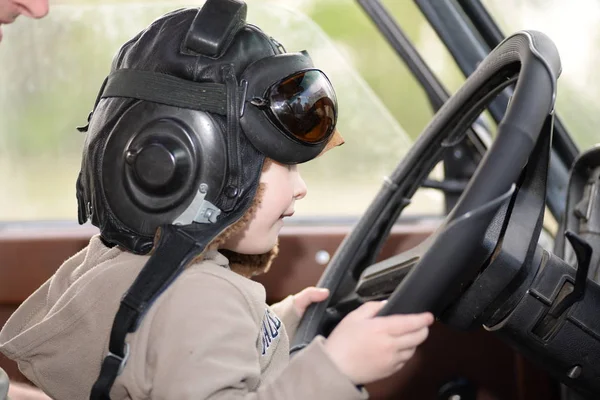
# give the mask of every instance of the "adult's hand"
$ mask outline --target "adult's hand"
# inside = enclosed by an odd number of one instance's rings
[[[8,400],[50,400],[52,399],[40,390],[32,386],[20,383],[11,382],[9,387],[8,394]]]

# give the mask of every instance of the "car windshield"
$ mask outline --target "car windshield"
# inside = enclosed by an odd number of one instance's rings
[[[112,58],[120,46],[158,16],[175,8],[200,5],[186,0],[132,2],[108,0],[56,0],[49,15],[38,22],[22,17],[13,25],[4,27],[4,39],[0,47],[0,194],[0,223],[11,221],[76,220],[75,181],[78,173],[84,135],[77,132],[75,126],[84,125],[101,83],[108,72]],[[422,88],[355,1],[323,0],[253,0],[248,3],[248,21],[256,24],[285,45],[288,52],[308,49],[316,65],[325,71],[336,88],[340,111],[338,127],[347,144],[300,168],[309,186],[309,194],[298,206],[296,217],[326,217],[332,220],[352,220],[363,212],[388,174],[407,151],[434,114]],[[559,80],[558,113],[580,148],[585,149],[597,141],[595,127],[600,126],[600,114],[595,111],[600,102],[600,72],[593,68],[600,57],[594,46],[598,41],[600,6],[595,0],[574,0],[567,5],[557,0],[482,0],[507,35],[522,29],[538,29],[548,34],[557,43],[563,62],[563,74]],[[452,94],[464,83],[464,78],[439,38],[412,1],[382,0],[434,72]],[[442,192],[421,188],[404,214],[440,216],[444,208]],[[441,168],[435,168],[436,180],[442,177]]]
[[[559,80],[556,111],[581,150],[588,148],[598,142],[600,122],[600,71],[598,67],[600,60],[600,2],[596,0],[524,0],[481,0],[506,36],[523,29],[542,31],[554,41],[559,51],[563,70]]]

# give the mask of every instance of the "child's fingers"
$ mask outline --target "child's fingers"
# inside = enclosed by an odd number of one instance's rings
[[[324,288],[307,287],[303,290],[294,296],[294,302],[296,306],[299,310],[304,310],[312,303],[324,301],[329,295],[329,290]]]
[[[424,342],[427,338],[429,333],[429,328],[425,327],[416,331],[410,332],[406,334],[399,336],[394,337],[393,339],[399,351],[414,348],[418,346]]]
[[[312,303],[313,302],[319,302],[325,300],[329,295],[329,290],[325,288],[316,288],[312,287],[308,292],[308,296]]]
[[[386,325],[387,330],[390,335],[399,336],[412,332],[417,331],[432,324],[434,319],[431,313],[424,313],[420,314],[396,315],[382,317],[382,323]]]
[[[382,309],[386,302],[387,301],[381,301],[377,302],[375,301],[371,301],[363,304],[355,310],[351,312],[348,316],[352,315],[352,317],[362,319],[371,318],[376,316],[378,312]],[[388,317],[383,317],[386,318]]]
[[[416,350],[417,349],[413,348],[412,349],[406,350],[401,351],[398,355],[397,360],[396,369],[400,369],[398,368],[401,367],[415,355]]]

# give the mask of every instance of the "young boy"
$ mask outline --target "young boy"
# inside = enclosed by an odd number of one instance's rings
[[[289,342],[304,311],[313,302],[323,301],[328,293],[311,287],[271,307],[266,306],[264,287],[248,278],[266,271],[277,251],[277,237],[285,217],[293,214],[295,201],[304,198],[307,188],[296,167],[342,142],[335,128],[337,109],[335,94],[326,76],[314,67],[307,53],[282,53],[281,45],[257,28],[245,23],[246,5],[236,0],[208,0],[202,9],[179,10],[161,17],[119,50],[90,117],[80,176],[77,183],[80,223],[90,219],[102,232],[68,261],[17,310],[0,333],[0,351],[18,362],[23,374],[56,399],[100,399],[365,399],[368,393],[359,386],[387,376],[401,368],[426,338],[432,315],[375,317],[382,303],[366,303],[343,319],[327,339],[319,337],[289,361]],[[292,109],[297,97],[302,99],[303,110]]]

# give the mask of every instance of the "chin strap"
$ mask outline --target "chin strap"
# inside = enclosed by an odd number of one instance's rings
[[[129,348],[125,340],[127,334],[136,331],[145,313],[160,295],[177,277],[189,262],[205,248],[206,243],[201,243],[182,230],[172,225],[162,227],[160,239],[155,251],[149,259],[128,291],[124,295],[114,320],[110,336],[109,351],[102,364],[100,374],[92,388],[90,400],[110,400],[110,391],[116,378],[122,371],[127,361],[129,354]]]

